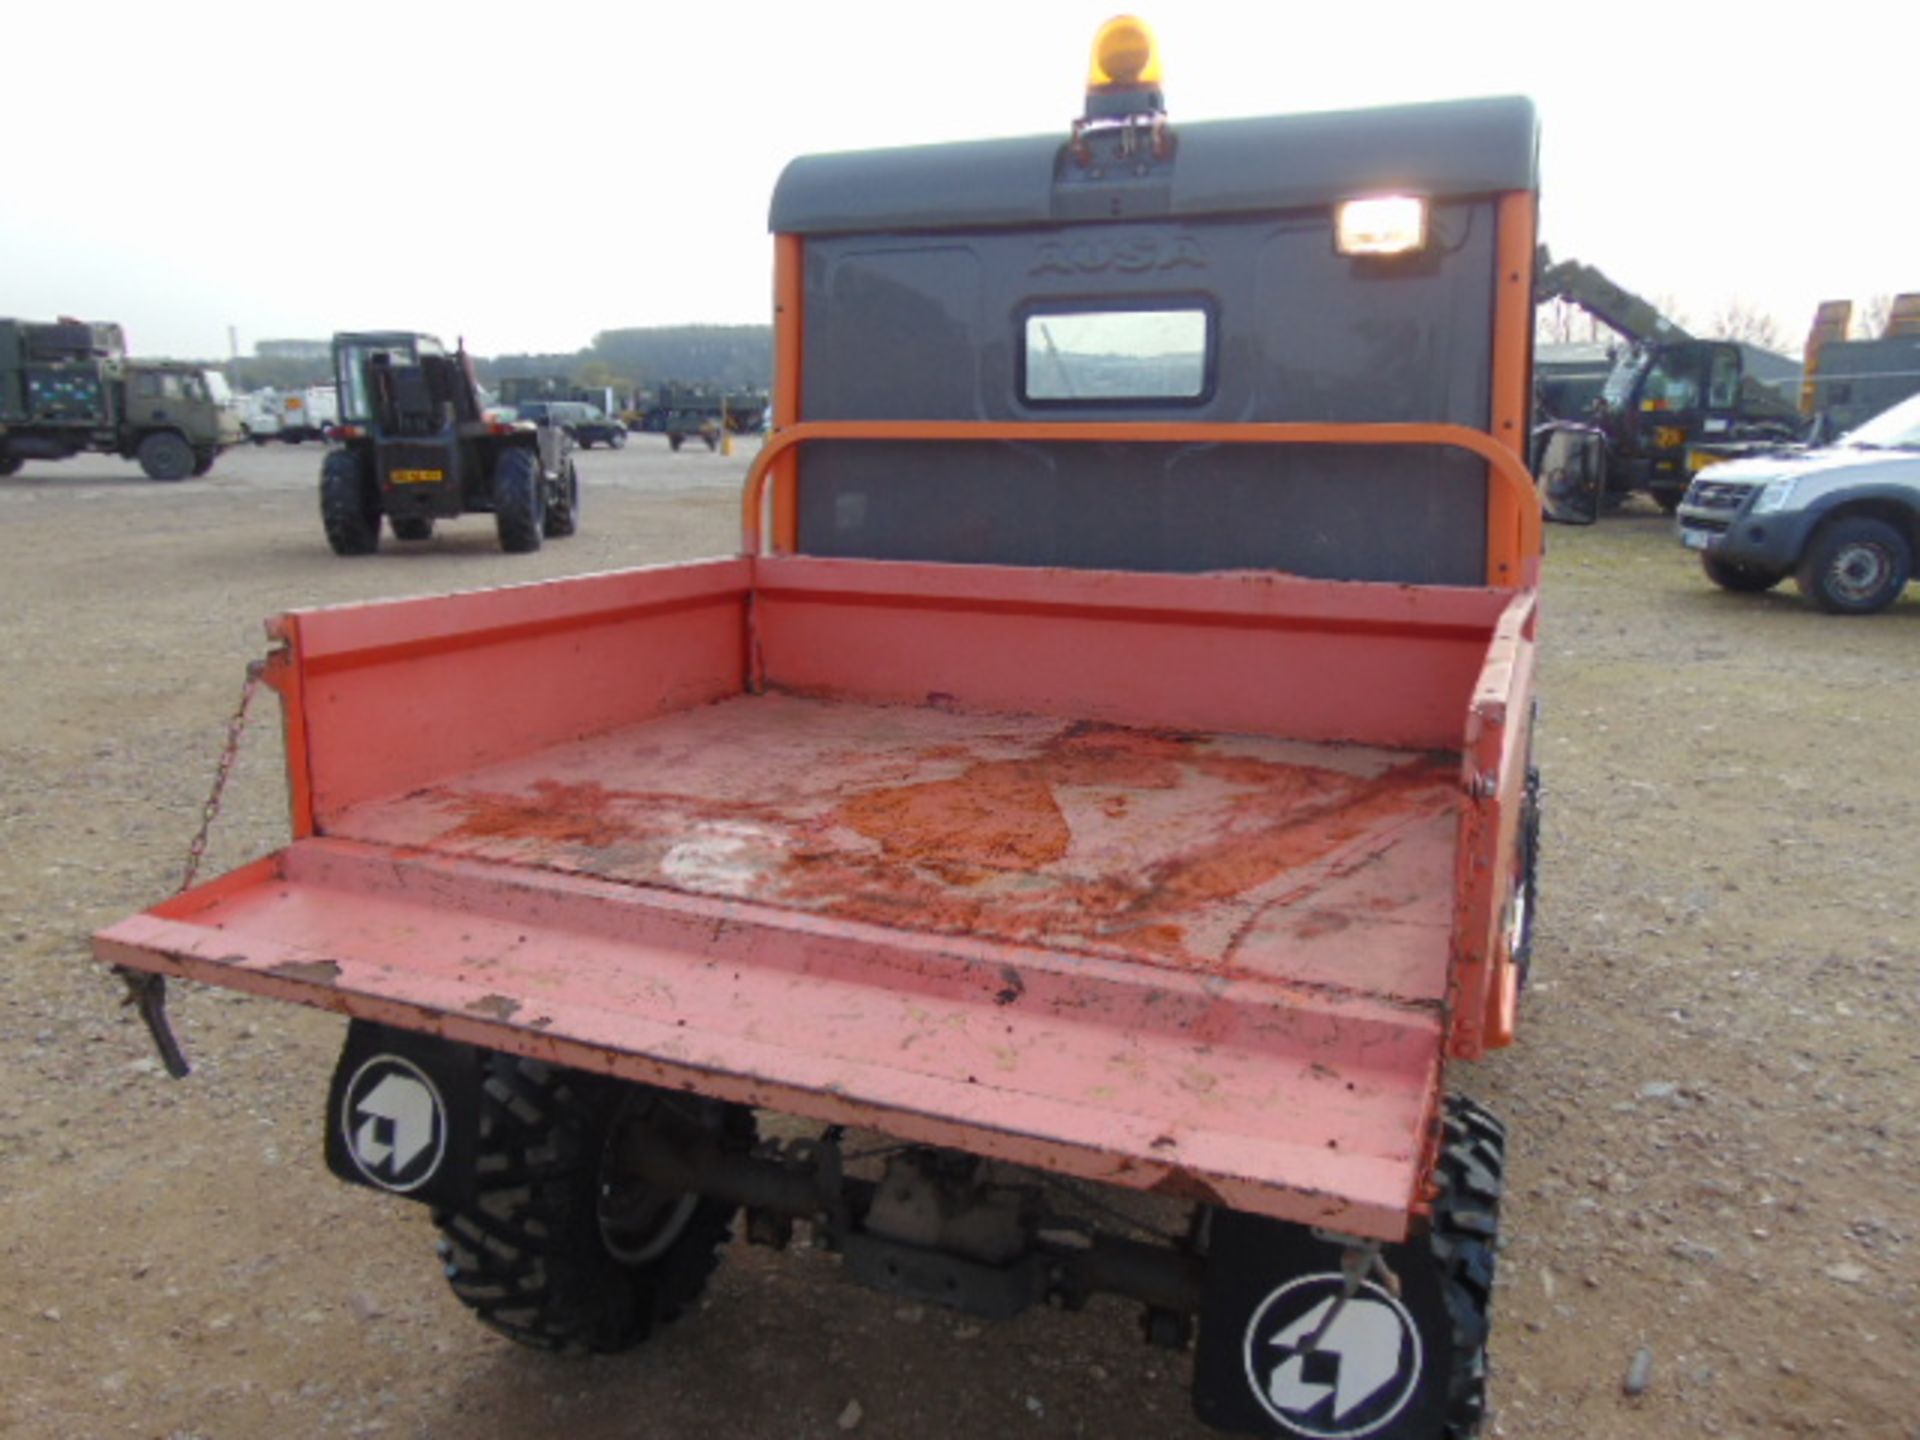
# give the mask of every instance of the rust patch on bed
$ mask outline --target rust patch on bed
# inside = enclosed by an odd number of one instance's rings
[[[533,783],[531,795],[507,795],[480,793],[444,793],[435,798],[464,814],[461,822],[441,838],[452,840],[521,839],[564,843],[604,848],[619,842],[629,829],[610,809],[619,796],[598,783],[566,784],[544,780]]]
[[[845,801],[796,849],[782,883],[783,899],[857,920],[1034,942],[1073,937],[1184,963],[1207,963],[1192,947],[1193,921],[1210,908],[1276,885],[1397,820],[1441,812],[1454,802],[1454,762],[1444,757],[1417,757],[1373,777],[1307,764],[1215,753],[1208,737],[1085,723],[1065,727],[1030,758],[979,760],[955,778],[868,790]],[[1061,805],[1061,791],[1084,786],[1103,815],[1125,812],[1127,795],[1178,788],[1197,776],[1223,786],[1218,830],[1191,851],[1141,867],[1071,873],[1072,832]],[[850,828],[879,847],[861,854],[829,841],[832,827]],[[1348,917],[1321,909],[1305,921],[1317,934],[1344,928]],[[1303,875],[1301,899],[1320,882]],[[1214,963],[1230,963],[1232,944]]]
[[[844,825],[878,843],[887,858],[926,867],[961,885],[974,883],[997,870],[1030,870],[1058,860],[1067,849],[1071,834],[1049,786],[1022,761],[976,763],[960,777],[867,792],[839,806],[837,817]]]

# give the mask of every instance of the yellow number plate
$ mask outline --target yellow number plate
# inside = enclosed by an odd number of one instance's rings
[[[431,470],[421,469],[397,469],[389,472],[390,482],[397,485],[421,483],[435,483],[444,480],[444,471],[436,469]]]

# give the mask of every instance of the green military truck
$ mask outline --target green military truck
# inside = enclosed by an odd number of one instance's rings
[[[85,452],[113,454],[137,461],[148,478],[170,482],[208,473],[220,451],[240,441],[239,423],[218,403],[204,368],[188,363],[128,359],[120,325],[63,318],[50,324],[0,318],[0,476],[14,474],[26,460],[61,460]]]

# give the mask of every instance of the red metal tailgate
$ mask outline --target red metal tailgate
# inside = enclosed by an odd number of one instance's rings
[[[311,839],[100,933],[94,942],[101,959],[408,1026],[546,1060],[970,1150],[1063,1173],[1386,1238],[1403,1235],[1424,1173],[1443,1034],[1439,1007],[1251,977],[1234,978],[958,936],[930,935],[731,900],[341,839]]]

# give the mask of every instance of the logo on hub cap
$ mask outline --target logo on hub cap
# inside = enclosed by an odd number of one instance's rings
[[[419,1188],[435,1173],[445,1153],[447,1128],[445,1108],[437,1089],[421,1069],[400,1056],[378,1055],[361,1064],[346,1088],[341,1119],[345,1147],[362,1176],[381,1188],[403,1193]]]
[[[1403,1412],[1418,1386],[1423,1364],[1422,1342],[1404,1305],[1369,1280],[1341,1307],[1345,1278],[1337,1272],[1303,1276],[1273,1291],[1255,1311],[1244,1336],[1244,1359],[1248,1382],[1263,1408],[1290,1433],[1319,1440],[1356,1440],[1375,1433]]]

